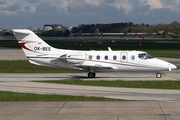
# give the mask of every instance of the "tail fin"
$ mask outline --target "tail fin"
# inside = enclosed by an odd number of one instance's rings
[[[29,56],[33,56],[46,55],[51,53],[56,49],[50,46],[46,43],[33,32],[29,30],[25,29],[13,29],[12,32],[13,32],[15,36],[18,41],[18,42],[22,48],[27,57]]]

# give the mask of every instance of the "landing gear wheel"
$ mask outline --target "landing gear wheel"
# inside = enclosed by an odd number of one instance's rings
[[[161,73],[157,73],[156,76],[157,78],[161,78],[162,76],[162,74]]]
[[[89,72],[88,75],[89,78],[95,78],[96,74],[91,72]]]

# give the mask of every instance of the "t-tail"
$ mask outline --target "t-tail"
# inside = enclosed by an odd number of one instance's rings
[[[29,30],[25,29],[12,29],[12,33],[13,32],[15,36],[27,57],[27,58],[35,56],[37,57],[38,56],[42,56],[49,55],[56,52],[58,50],[54,48],[49,45],[40,38],[33,32]]]

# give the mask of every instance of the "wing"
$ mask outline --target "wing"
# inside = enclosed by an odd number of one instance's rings
[[[105,65],[107,66],[98,64],[93,64],[87,65],[89,64],[84,64],[82,65],[75,65],[75,66],[80,68],[85,71],[91,70],[92,69],[96,70],[97,69],[116,69],[112,66],[109,66]]]
[[[105,66],[97,64],[93,64],[95,65],[79,65],[80,68],[95,68],[108,69],[113,69],[113,67],[109,66]]]
[[[104,65],[98,64],[95,62],[84,62],[84,64],[71,64],[75,67],[77,67],[82,69],[82,70],[97,69],[117,69],[115,67],[110,65],[111,64],[106,64]],[[60,56],[58,59],[64,62],[67,62],[67,54],[63,54],[65,55]]]

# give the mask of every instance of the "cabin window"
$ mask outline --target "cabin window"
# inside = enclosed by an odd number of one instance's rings
[[[105,59],[106,60],[108,60],[108,56],[106,54]]]
[[[89,58],[89,60],[92,60],[92,55],[90,55]]]
[[[138,55],[139,58],[144,60],[149,59],[153,59],[154,57],[146,53],[143,53]]]
[[[135,60],[135,56],[133,54],[131,57],[132,60]]]
[[[117,58],[116,54],[115,56],[114,54],[113,59],[116,60]]]
[[[126,56],[124,54],[122,57],[123,60],[126,60]]]
[[[98,61],[100,58],[99,54],[96,58],[97,58]]]

